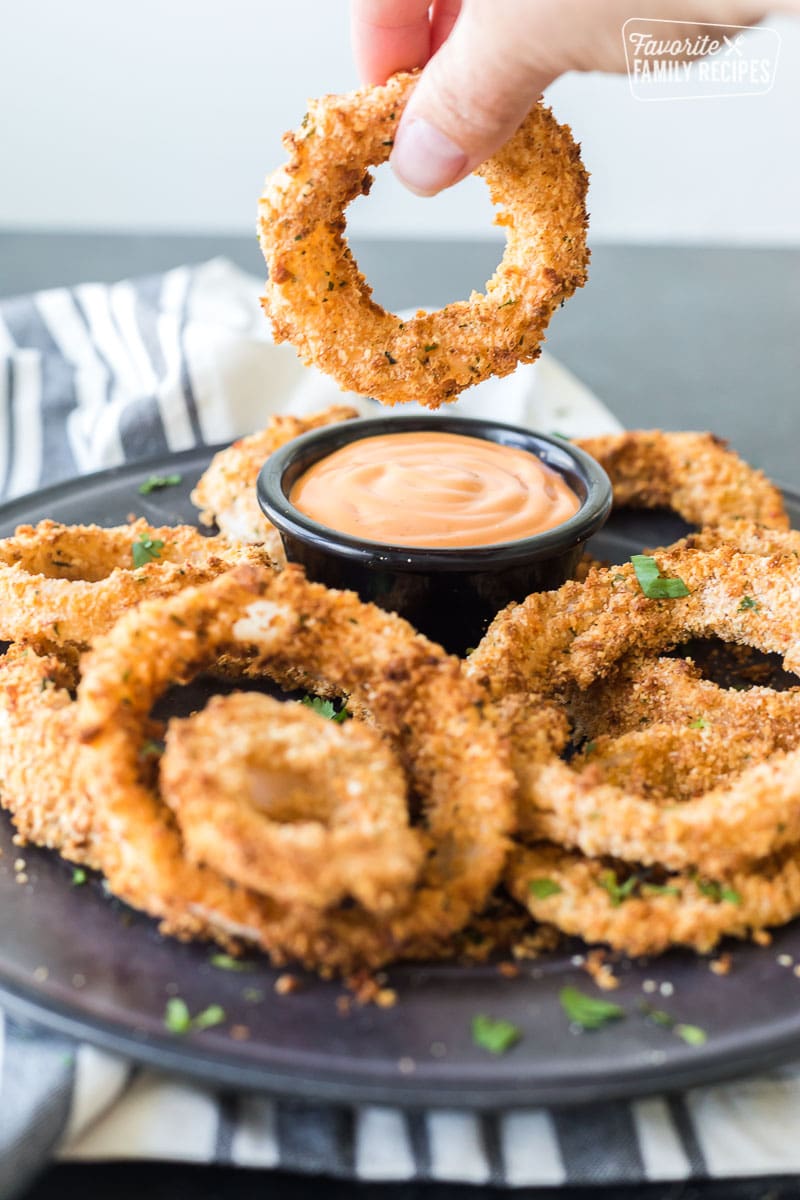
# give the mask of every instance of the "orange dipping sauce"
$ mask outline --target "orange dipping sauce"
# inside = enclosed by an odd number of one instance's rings
[[[400,432],[360,439],[338,449],[309,468],[292,487],[289,498],[295,508],[318,523],[347,535],[391,546],[446,549],[493,545],[524,539],[562,524],[577,512],[581,502],[561,476],[529,452],[476,437],[440,432]]]

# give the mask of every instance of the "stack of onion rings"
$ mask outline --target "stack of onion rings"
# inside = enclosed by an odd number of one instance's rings
[[[287,957],[330,970],[374,965],[399,957],[441,953],[447,942],[487,900],[504,866],[513,819],[512,781],[502,740],[482,713],[482,691],[461,676],[460,665],[401,620],[347,594],[308,583],[296,567],[279,572],[242,567],[160,604],[144,603],[95,644],[85,663],[78,699],[78,721],[82,742],[80,777],[92,800],[103,870],[114,893],[161,919],[163,928],[180,936],[210,935],[224,942],[240,939],[258,944],[278,962]],[[378,918],[357,906],[320,912],[302,905],[285,905],[237,886],[214,870],[189,863],[169,809],[141,776],[139,753],[151,705],[172,683],[188,680],[214,663],[220,653],[250,657],[266,675],[285,684],[344,694],[371,717],[396,754],[424,813],[423,830],[433,846],[408,907]]]

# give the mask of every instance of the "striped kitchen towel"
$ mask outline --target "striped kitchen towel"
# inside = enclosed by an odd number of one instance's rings
[[[742,1083],[699,1089],[682,1096],[596,1105],[576,1112],[530,1109],[482,1117],[446,1109],[408,1114],[388,1107],[340,1108],[274,1100],[270,1096],[217,1094],[212,1088],[155,1075],[105,1053],[0,1017],[0,1200],[15,1194],[56,1155],[69,1160],[154,1159],[269,1167],[374,1180],[431,1180],[516,1186],[682,1179],[692,1177],[772,1174],[800,1172],[800,1074],[790,1070]],[[257,428],[276,410],[304,413],[342,398],[333,383],[299,364],[291,348],[273,345],[258,305],[258,283],[224,261],[216,260],[147,279],[53,290],[0,302],[0,496],[9,498],[70,476],[146,456],[224,441]],[[509,421],[582,436],[617,429],[619,424],[581,384],[550,358],[500,381],[487,381],[458,402],[461,414],[501,416]]]

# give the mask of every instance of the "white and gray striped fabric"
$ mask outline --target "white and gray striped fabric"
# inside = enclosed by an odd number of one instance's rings
[[[220,1095],[212,1088],[155,1075],[97,1050],[3,1018],[0,1012],[0,1200],[20,1191],[28,1179],[56,1156],[69,1160],[153,1159],[274,1168],[378,1181],[426,1180],[528,1186],[778,1174],[800,1172],[800,1072],[789,1071],[735,1085],[703,1088],[683,1096],[598,1105],[574,1112],[533,1109],[481,1117],[444,1109],[408,1114],[387,1107],[333,1108],[250,1095]],[[0,302],[0,497],[9,498],[77,474],[156,454],[225,441],[259,427],[272,411],[306,412],[341,398],[331,382],[299,365],[291,349],[272,345],[257,302],[258,283],[221,259],[152,278],[50,291]],[[502,381],[488,381],[460,402],[458,410],[581,436],[619,428],[607,410],[570,374],[548,357]]]

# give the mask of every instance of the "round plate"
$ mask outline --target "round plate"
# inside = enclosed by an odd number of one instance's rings
[[[590,1034],[572,1030],[557,998],[565,983],[599,995],[577,960],[580,944],[525,965],[517,978],[506,979],[495,966],[405,965],[387,973],[398,994],[397,1006],[338,1009],[341,985],[301,976],[301,990],[283,997],[273,990],[278,973],[259,958],[239,971],[224,971],[212,965],[213,947],[182,944],[160,937],[153,922],[107,896],[97,878],[75,887],[70,866],[51,852],[13,846],[10,820],[0,812],[0,998],[8,1011],[163,1069],[192,1074],[222,1085],[334,1101],[493,1108],[544,1103],[564,1104],[683,1087],[781,1062],[800,1045],[800,981],[777,961],[782,954],[800,962],[800,921],[777,931],[772,946],[732,945],[733,967],[728,977],[715,976],[704,959],[678,951],[652,961],[619,964],[620,988],[611,996],[629,1015]],[[66,522],[121,523],[132,511],[160,524],[195,520],[196,514],[187,496],[212,453],[207,449],[108,471],[24,497],[0,510],[0,536],[7,536],[18,523],[49,517]],[[680,523],[654,514],[620,514],[592,546],[599,556],[621,562],[644,545],[664,544],[680,534]],[[219,1003],[226,1012],[225,1025],[185,1037],[169,1035],[164,1026],[165,1003],[172,994],[183,998],[193,1013]],[[496,1058],[472,1043],[469,1024],[477,1013],[506,1018],[522,1028],[523,1039],[510,1053]],[[646,998],[679,1021],[703,1027],[706,1044],[692,1047],[641,1013]],[[136,488],[150,473],[182,473],[182,485],[141,497]],[[16,883],[15,859],[24,858],[28,883]],[[786,497],[795,524],[800,523],[800,497]]]

